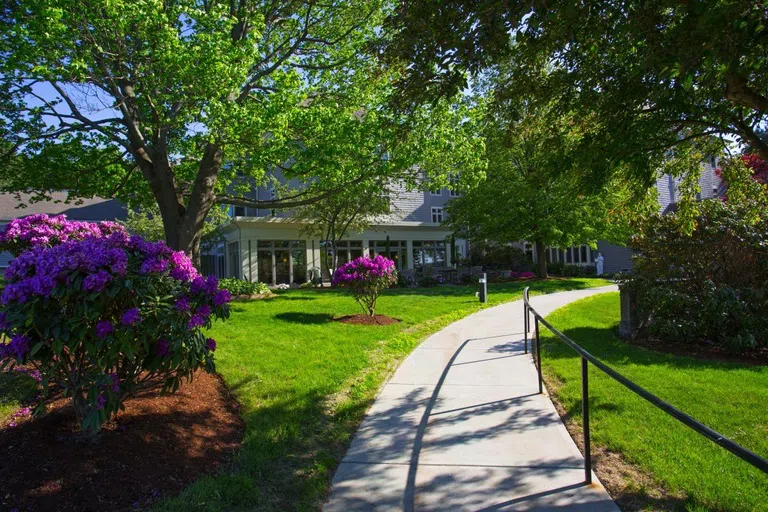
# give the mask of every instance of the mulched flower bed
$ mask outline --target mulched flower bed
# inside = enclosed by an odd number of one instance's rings
[[[365,325],[390,325],[400,323],[400,320],[383,315],[376,315],[372,317],[368,315],[360,314],[350,315],[334,318],[334,321],[350,324]]]
[[[15,419],[16,427],[4,425],[0,429],[0,487],[0,509],[26,511],[114,511],[142,509],[162,497],[175,494],[203,474],[212,472],[229,460],[242,441],[244,428],[237,403],[227,390],[219,377],[199,371],[192,382],[186,384],[174,395],[160,396],[156,390],[149,390],[125,402],[126,410],[119,413],[115,421],[106,425],[98,440],[86,444],[74,434],[74,416],[68,400],[59,399],[53,402],[47,414],[37,419]]]

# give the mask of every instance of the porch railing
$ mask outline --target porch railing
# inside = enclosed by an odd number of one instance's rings
[[[560,340],[581,356],[582,396],[582,406],[585,471],[585,483],[592,484],[589,403],[589,362],[613,379],[617,381],[633,392],[690,428],[768,475],[768,461],[717,432],[661,399],[609,367],[549,323],[531,306],[529,298],[529,286],[524,289],[524,313],[525,353],[528,353],[528,335],[530,331],[530,315],[534,316],[535,350],[534,359],[538,374],[539,393],[543,393],[543,385],[539,325],[543,325]]]

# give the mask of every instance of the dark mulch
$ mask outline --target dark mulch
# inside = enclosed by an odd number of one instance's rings
[[[676,355],[692,357],[697,359],[753,365],[764,365],[768,364],[768,348],[764,347],[746,352],[742,354],[733,354],[715,345],[701,344],[671,343],[652,339],[638,337],[627,342],[629,343],[659,352]]]
[[[401,320],[382,315],[376,315],[372,317],[364,314],[357,314],[355,315],[350,315],[334,318],[334,321],[350,324],[365,325],[390,325],[400,323]]]
[[[93,443],[85,443],[73,433],[74,415],[67,401],[60,399],[51,404],[50,412],[42,417],[21,422],[15,427],[0,428],[0,509],[27,511],[118,511],[142,508],[162,497],[175,494],[203,474],[213,471],[229,460],[242,441],[244,428],[237,403],[227,390],[219,377],[201,371],[174,395],[160,396],[156,390],[149,390],[125,403],[126,407]]]

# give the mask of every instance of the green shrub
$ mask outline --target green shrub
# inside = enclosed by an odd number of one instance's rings
[[[624,283],[636,292],[638,308],[643,320],[642,331],[647,335],[671,342],[712,344],[733,352],[739,352],[765,345],[768,340],[768,256],[768,222],[760,219],[749,221],[743,206],[730,204],[717,200],[708,200],[699,204],[700,210],[691,231],[688,219],[675,215],[656,215],[644,221],[640,231],[632,240],[632,247],[637,251],[632,274],[623,278]]]
[[[433,287],[439,284],[439,281],[434,277],[428,276],[424,276],[419,279],[418,284],[421,287]]]
[[[220,287],[226,289],[234,296],[239,296],[244,295],[248,296],[258,294],[263,294],[271,292],[267,284],[259,282],[250,282],[242,279],[232,278],[226,278],[219,281]]]
[[[398,272],[396,286],[400,288],[406,288],[412,285],[412,278],[409,277],[405,275],[401,272]]]
[[[481,266],[487,270],[510,270],[520,272],[528,271],[532,270],[532,264],[527,257],[524,251],[517,247],[498,243],[478,240],[472,242],[469,257],[462,261],[462,265],[469,266]]]
[[[477,283],[478,279],[474,276],[470,274],[462,274],[459,279],[459,283],[462,285],[472,285]]]

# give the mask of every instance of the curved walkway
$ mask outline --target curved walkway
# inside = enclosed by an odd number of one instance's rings
[[[474,313],[431,336],[410,354],[383,388],[360,427],[334,478],[330,497],[325,512],[375,510],[471,510],[475,511],[546,510],[613,512],[619,511],[594,475],[592,487],[584,485],[583,457],[567,432],[547,394],[538,394],[537,374],[531,358],[523,353],[523,301],[516,301]],[[588,296],[618,289],[614,286],[566,292],[533,297],[532,304],[542,316],[570,302]]]

